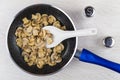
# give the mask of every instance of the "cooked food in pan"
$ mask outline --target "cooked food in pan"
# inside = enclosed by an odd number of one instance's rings
[[[36,65],[39,69],[40,67],[40,69],[44,67],[44,65],[48,64],[49,66],[53,66],[62,61],[61,53],[64,49],[64,45],[61,43],[55,47],[53,48],[46,48],[46,44],[51,44],[53,41],[53,37],[51,33],[49,31],[41,29],[43,28],[43,27],[48,25],[52,25],[60,29],[65,30],[66,28],[66,27],[61,25],[61,23],[52,15],[50,15],[37,13],[35,14],[30,15],[32,16],[31,19],[29,19],[26,17],[22,19],[23,23],[22,25],[17,28],[15,33],[17,46],[19,46],[22,50],[22,55],[24,59],[24,60],[29,66]]]

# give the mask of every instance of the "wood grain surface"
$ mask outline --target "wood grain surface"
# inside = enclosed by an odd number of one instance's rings
[[[65,11],[72,19],[77,29],[81,29],[94,27],[98,29],[98,33],[96,36],[84,37],[79,37],[78,49],[86,48],[87,49],[92,51],[96,54],[105,58],[112,61],[120,63],[120,0],[0,0],[0,80],[120,80],[120,74],[116,72],[110,70],[103,67],[87,63],[81,62],[78,60],[74,58],[70,63],[70,64],[60,71],[54,74],[46,76],[39,76],[27,73],[18,67],[11,58],[7,47],[7,36],[8,30],[12,21],[17,13],[24,8],[30,5],[35,4],[44,3],[53,5],[58,7]],[[102,40],[107,36],[112,36],[115,40],[115,46],[112,48],[105,48],[102,43]],[[85,17],[84,12],[84,8],[87,6],[93,6],[95,9],[95,13],[94,17],[90,18]]]

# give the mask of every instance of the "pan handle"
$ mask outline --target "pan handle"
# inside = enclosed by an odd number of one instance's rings
[[[78,49],[75,55],[75,57],[76,57],[81,61],[95,64],[102,66],[115,71],[119,73],[120,73],[120,64],[110,61],[98,56],[91,52],[85,49],[83,49],[81,53]]]

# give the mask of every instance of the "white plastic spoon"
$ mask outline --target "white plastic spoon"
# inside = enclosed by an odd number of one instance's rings
[[[48,45],[47,43],[46,47],[49,48],[50,48],[54,47],[64,40],[70,38],[78,36],[88,36],[97,34],[97,29],[95,28],[84,29],[75,31],[64,31],[57,28],[53,26],[47,26],[43,28],[43,29],[51,31],[49,32],[52,33],[53,37],[53,43]]]

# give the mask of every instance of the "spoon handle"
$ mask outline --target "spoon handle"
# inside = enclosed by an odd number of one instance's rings
[[[97,29],[95,28],[88,28],[90,29],[85,29],[73,31],[63,31],[63,34],[65,39],[77,36],[77,37],[80,36],[86,36],[93,35],[97,34]]]
[[[79,60],[84,62],[96,64],[107,68],[115,71],[119,73],[120,73],[120,64],[110,61],[98,56],[95,54],[85,49],[83,49],[82,52],[81,52],[77,50],[75,57],[77,57]]]

